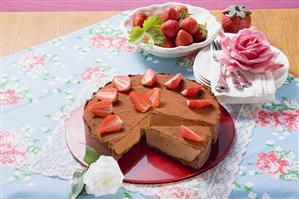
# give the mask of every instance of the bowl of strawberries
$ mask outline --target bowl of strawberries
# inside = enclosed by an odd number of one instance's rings
[[[170,58],[181,57],[193,53],[193,52],[210,44],[217,36],[221,29],[221,25],[217,21],[215,17],[206,9],[185,4],[172,2],[174,3],[170,3],[158,4],[139,8],[131,12],[124,20],[121,25],[125,33],[128,34],[128,38],[129,42],[137,45],[144,51],[159,57]]]

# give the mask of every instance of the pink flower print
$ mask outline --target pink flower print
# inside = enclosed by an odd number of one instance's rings
[[[92,67],[86,68],[86,70],[81,74],[81,78],[84,80],[87,80],[93,82],[97,82],[102,78],[107,76],[108,75],[104,72],[102,70],[100,66],[95,66],[97,67]]]
[[[289,163],[287,160],[281,160],[279,156],[274,152],[276,151],[271,151],[268,153],[259,153],[258,155],[258,159],[256,162],[256,167],[260,170],[268,174],[273,177],[274,177],[277,175],[286,174],[286,171],[283,169],[290,164]]]
[[[15,132],[13,131],[12,131],[5,130],[0,132],[0,137],[1,141],[0,146],[0,163],[6,166],[22,166],[26,157],[26,151],[21,149],[18,147],[17,146],[17,137]]]
[[[97,48],[111,48],[112,46],[112,38],[107,36],[101,35],[97,35],[93,37],[92,36],[91,41],[93,46]]]
[[[134,45],[129,43],[127,37],[123,36],[117,36],[119,37],[115,37],[112,42],[113,42],[113,46],[117,49],[122,50],[120,51],[132,52],[136,52],[138,49],[138,47]]]
[[[256,124],[262,126],[271,127],[275,127],[282,122],[279,121],[279,116],[278,112],[269,112],[263,109],[259,111],[257,121],[256,119]]]
[[[8,89],[10,90],[2,91],[0,89],[0,104],[7,105],[13,105],[18,103],[23,97],[17,95],[15,90]]]
[[[295,130],[299,130],[299,109],[295,111],[287,110],[281,112],[282,114],[281,119],[282,117],[282,122],[290,129]]]
[[[21,61],[21,62],[26,68],[31,69],[42,69],[45,63],[45,59],[43,55],[28,55],[24,57]]]
[[[166,198],[177,199],[195,199],[195,196],[191,193],[182,189],[183,188],[177,187],[166,187],[162,189],[161,190],[156,196],[156,199],[162,199]]]

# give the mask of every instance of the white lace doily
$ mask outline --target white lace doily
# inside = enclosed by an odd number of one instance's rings
[[[246,150],[246,147],[250,140],[255,123],[256,114],[260,106],[256,105],[225,105],[226,108],[233,117],[237,131],[237,135],[235,139],[233,147],[227,157],[211,170],[195,177],[179,182],[160,185],[137,185],[124,183],[123,188],[133,192],[137,192],[151,196],[158,196],[161,198],[172,198],[172,194],[177,194],[180,190],[184,190],[184,193],[189,193],[197,198],[228,198],[232,188],[232,184],[239,167],[243,154]],[[71,179],[73,173],[76,169],[81,167],[79,163],[73,158],[65,142],[65,126],[67,123],[69,117],[69,113],[55,131],[52,136],[50,136],[47,142],[38,156],[30,163],[29,170],[34,173],[39,173],[43,175],[59,177],[63,179]],[[94,86],[87,86],[78,97],[78,101],[71,106],[69,110],[72,110],[80,105],[85,99],[89,97],[95,86],[100,86],[92,84]],[[187,196],[184,198],[191,198]]]

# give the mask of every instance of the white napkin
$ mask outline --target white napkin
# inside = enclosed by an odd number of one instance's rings
[[[219,76],[220,70],[220,64],[215,62],[216,63],[210,66],[213,67],[213,73],[211,80],[211,87],[212,91],[219,101],[224,103],[239,104],[263,103],[270,102],[275,100],[275,94],[276,90],[275,86],[275,82],[271,71],[268,71],[264,74],[254,74],[246,71],[240,70],[243,75],[252,83],[252,86],[248,88],[244,88],[241,90],[236,89],[233,84],[232,79],[228,71],[226,77],[229,89],[223,92],[219,92],[215,90]]]

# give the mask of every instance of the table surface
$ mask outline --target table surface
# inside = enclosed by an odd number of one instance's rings
[[[98,22],[117,14],[115,11],[101,11],[97,12],[1,12],[1,34],[2,42],[1,56],[5,56],[16,52],[40,43],[57,37]],[[265,33],[272,44],[282,50],[286,54],[289,59],[290,65],[290,72],[298,77],[299,75],[299,58],[298,54],[299,50],[299,25],[299,9],[271,9],[267,10],[259,9],[253,11],[252,19],[253,23],[252,25]],[[221,11],[211,11],[219,20],[221,15]]]

